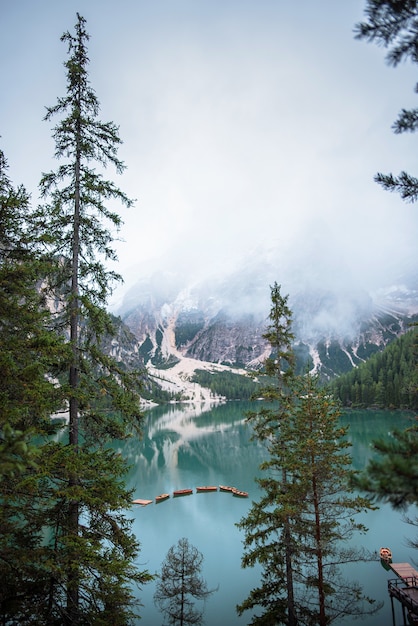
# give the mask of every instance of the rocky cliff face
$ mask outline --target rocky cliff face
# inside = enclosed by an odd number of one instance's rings
[[[128,327],[121,319],[113,317],[112,319],[115,332],[113,336],[106,335],[102,340],[102,349],[129,370],[144,370],[144,362],[140,352],[140,344],[137,338]]]
[[[177,346],[185,356],[195,358],[199,360],[228,364],[233,366],[246,367],[255,366],[265,354],[267,346],[262,337],[264,326],[261,320],[257,320],[255,316],[248,314],[235,320],[223,311],[220,311],[216,316],[201,326],[190,326],[183,313],[176,321],[174,332]],[[202,319],[204,315],[200,313],[198,318]],[[197,333],[192,335],[195,328]],[[187,339],[182,339],[186,335]]]
[[[239,272],[224,279],[185,287],[174,277],[153,277],[137,285],[130,295],[130,309],[123,314],[123,320],[137,338],[140,352],[145,362],[159,367],[172,364],[186,358],[236,367],[255,368],[268,356],[269,348],[262,336],[268,322],[270,290],[264,274]],[[326,288],[300,289],[290,296],[289,301],[293,314],[296,343],[295,348],[300,359],[327,378],[347,371],[408,329],[410,323],[418,318],[418,292],[413,279],[371,294],[358,290],[347,293],[342,289],[335,291]]]

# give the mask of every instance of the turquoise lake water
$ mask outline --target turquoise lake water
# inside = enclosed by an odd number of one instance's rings
[[[242,545],[243,534],[234,525],[248,512],[252,499],[258,500],[261,494],[253,478],[260,475],[259,465],[264,456],[264,448],[250,441],[250,429],[245,423],[245,412],[255,404],[240,402],[230,402],[222,405],[210,406],[171,405],[147,410],[143,441],[132,440],[121,444],[119,449],[132,465],[128,484],[135,490],[133,497],[154,500],[159,493],[171,493],[176,489],[193,488],[193,495],[169,499],[161,503],[133,507],[134,524],[133,529],[141,544],[139,566],[153,573],[158,572],[170,547],[184,536],[204,555],[202,574],[210,588],[220,587],[206,602],[204,617],[206,626],[235,626],[247,624],[251,619],[248,613],[238,617],[235,607],[244,600],[260,579],[260,569],[241,569]],[[405,428],[412,414],[384,411],[350,411],[342,417],[343,424],[350,424],[349,436],[354,469],[362,469],[372,455],[370,441],[382,436],[389,436],[393,428]],[[411,562],[418,558],[406,544],[406,537],[413,538],[416,530],[402,521],[402,514],[385,505],[377,511],[367,513],[360,519],[370,529],[366,536],[356,536],[358,543],[374,551],[385,545],[392,549],[395,562]],[[377,557],[372,563],[349,565],[345,577],[360,581],[366,594],[385,603],[379,614],[355,622],[367,626],[392,625],[390,598],[387,593],[387,580],[394,576],[383,569]],[[138,623],[144,626],[161,626],[165,619],[152,603],[156,583],[150,583],[139,592],[142,606]],[[248,499],[240,499],[219,491],[212,493],[196,493],[197,485],[233,485],[250,493]],[[397,626],[403,623],[400,610],[396,606]]]

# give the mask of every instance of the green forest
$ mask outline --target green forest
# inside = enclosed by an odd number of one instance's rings
[[[389,344],[382,352],[376,353],[363,363],[346,374],[342,375],[332,382],[330,388],[333,394],[346,406],[359,408],[368,407],[399,409],[397,408],[418,410],[418,398],[417,389],[418,385],[417,358],[417,330],[415,326],[405,334]]]
[[[417,363],[417,330],[414,326],[409,331],[392,342],[383,350],[374,354],[365,361],[347,373],[336,378],[330,383],[329,388],[334,396],[346,407],[361,408],[399,409],[418,410],[417,380],[418,376]],[[260,386],[268,378],[264,375],[253,377],[227,371],[219,372],[197,369],[191,381],[210,389],[213,394],[222,396],[229,400],[239,399],[248,400],[259,394]]]
[[[244,400],[250,399],[259,387],[259,384],[249,377],[225,371],[223,372],[210,372],[206,370],[197,369],[191,381],[197,383],[206,388],[210,389],[213,394],[223,396],[229,400],[239,399]]]

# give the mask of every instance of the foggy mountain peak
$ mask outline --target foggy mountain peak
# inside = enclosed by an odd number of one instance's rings
[[[192,276],[192,269],[183,272],[157,270],[137,282],[127,293],[119,313],[125,319],[129,319],[135,310],[140,309],[148,314],[156,315],[161,323],[184,312],[199,312],[207,322],[221,314],[232,320],[238,321],[250,316],[262,327],[267,324],[270,307],[270,287],[276,280],[282,287],[282,295],[289,295],[289,303],[293,313],[295,335],[298,340],[304,342],[313,342],[325,337],[338,337],[349,338],[358,334],[361,323],[384,311],[413,316],[418,312],[418,284],[416,272],[393,268],[393,276],[387,275],[387,284],[382,279],[373,289],[367,290],[361,282],[355,280],[341,258],[331,257],[328,263],[314,256],[316,242],[312,241],[310,245],[298,251],[298,262],[290,255],[273,250],[253,250],[226,272],[209,275],[201,279]]]

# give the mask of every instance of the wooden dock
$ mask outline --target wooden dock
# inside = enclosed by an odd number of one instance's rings
[[[400,578],[404,580],[413,579],[415,578],[416,583],[418,583],[418,571],[413,568],[409,563],[390,563],[390,569]]]
[[[399,577],[388,581],[388,592],[391,599],[393,624],[395,624],[395,617],[393,605],[393,598],[395,598],[401,603],[405,624],[407,617],[404,611],[408,611],[408,623],[413,624],[418,623],[418,571],[413,568],[409,563],[390,563],[390,569]]]

